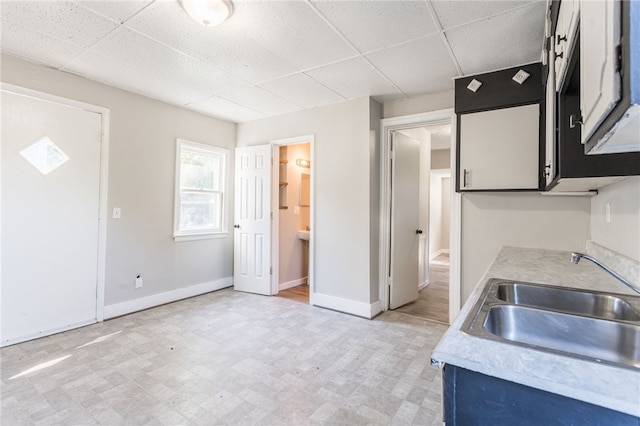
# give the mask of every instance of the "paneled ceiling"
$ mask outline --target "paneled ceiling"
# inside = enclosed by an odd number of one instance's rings
[[[1,0],[1,49],[5,53],[209,115],[236,122],[243,122],[366,96],[384,102],[453,89],[453,78],[538,61],[541,57],[546,0],[526,1],[390,1],[359,0],[235,1],[233,16],[218,27],[205,28],[192,21],[176,0],[72,1],[9,1]]]

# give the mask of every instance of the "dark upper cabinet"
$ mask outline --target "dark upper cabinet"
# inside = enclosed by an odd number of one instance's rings
[[[544,121],[542,117],[544,110],[544,86],[542,82],[542,67],[540,62],[473,76],[460,78],[455,81],[455,111],[457,115],[457,143],[456,160],[457,168],[456,191],[538,191],[542,184],[540,169],[540,146],[544,131]]]
[[[606,154],[620,152],[640,152],[640,3],[636,0],[631,1],[610,0],[606,1],[580,1],[580,81],[580,112],[578,116],[582,124],[581,140],[588,154]]]
[[[589,191],[597,189],[622,179],[627,176],[640,174],[640,152],[618,153],[611,153],[604,155],[587,155],[583,143],[585,129],[581,122],[582,111],[585,103],[582,98],[585,93],[585,88],[582,80],[585,74],[582,69],[585,63],[582,59],[584,46],[581,25],[572,37],[574,45],[565,47],[565,51],[572,52],[568,58],[559,58],[553,44],[559,35],[558,10],[562,8],[550,8],[550,19],[548,23],[555,31],[551,30],[547,45],[549,58],[548,63],[544,70],[547,87],[546,94],[546,108],[545,157],[543,173],[546,177],[546,189],[552,191]],[[561,59],[564,63],[564,75],[561,82],[558,81],[558,74],[553,72],[561,68],[557,63]],[[558,88],[557,92],[551,88]]]

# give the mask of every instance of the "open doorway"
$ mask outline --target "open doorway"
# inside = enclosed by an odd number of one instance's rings
[[[272,295],[310,304],[313,293],[313,207],[313,134],[280,140],[271,141],[274,166],[272,176],[272,266]]]
[[[451,124],[443,124],[396,131],[413,138],[420,145],[418,182],[416,182],[419,193],[416,213],[419,217],[419,228],[425,230],[417,235],[418,253],[418,291],[416,299],[397,308],[397,311],[446,324],[448,324],[449,308],[449,242],[450,202]],[[391,252],[392,264],[398,253]],[[405,209],[410,206],[400,206]]]
[[[460,291],[459,284],[460,263],[459,248],[459,229],[460,203],[450,184],[450,171],[455,155],[455,136],[451,135],[455,127],[455,118],[451,109],[382,120],[381,219],[381,284],[380,293],[384,309],[395,309],[443,323],[449,323],[459,312]],[[394,198],[394,167],[400,166],[395,160],[397,154],[394,139],[398,133],[417,139],[423,148],[421,155],[419,226],[415,231],[419,246],[419,281],[401,282],[393,277],[393,262],[397,260],[397,253],[394,247]],[[415,295],[415,299],[399,304],[392,303],[393,293],[398,291],[397,286],[405,286]],[[421,136],[429,142],[420,141]],[[437,308],[425,305],[436,304]],[[428,156],[424,151],[428,145]],[[395,191],[402,191],[403,185]]]

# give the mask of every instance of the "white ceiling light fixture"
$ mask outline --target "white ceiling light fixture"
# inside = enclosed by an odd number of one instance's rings
[[[209,28],[220,24],[230,17],[233,12],[233,6],[230,0],[178,0],[181,5],[191,18],[199,24]]]

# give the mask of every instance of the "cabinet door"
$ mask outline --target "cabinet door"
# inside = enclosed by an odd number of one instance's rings
[[[550,65],[547,80],[546,90],[545,123],[545,163],[544,170],[546,181],[546,186],[552,182],[556,175],[556,102],[555,79],[555,68]],[[553,56],[553,51],[549,50],[549,62]]]
[[[584,144],[616,105],[621,96],[621,80],[618,68],[618,47],[620,43],[620,26],[621,12],[619,0],[603,1],[582,0],[581,5],[580,38],[580,74],[581,108],[583,125],[582,134],[582,143]]]
[[[538,189],[539,148],[539,132],[540,104],[522,106],[460,115],[460,151],[459,182],[460,190]]]
[[[578,25],[579,10],[580,9],[578,0],[562,0],[559,11],[555,36],[553,40],[555,52],[556,91],[560,91],[564,82],[569,61],[572,51]]]

